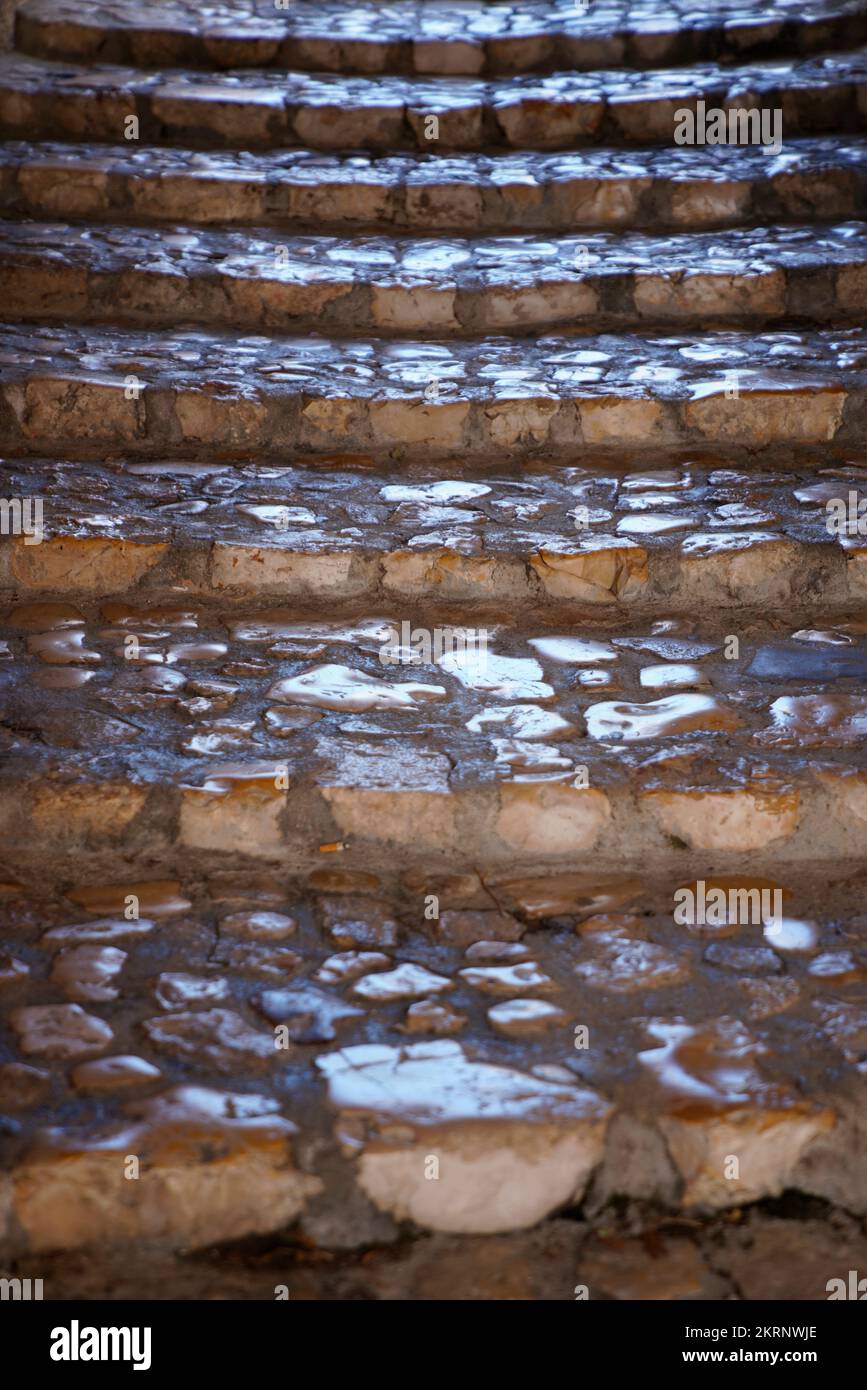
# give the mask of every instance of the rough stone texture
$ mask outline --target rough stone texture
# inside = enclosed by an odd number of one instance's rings
[[[808,627],[809,612],[751,623],[727,657],[731,620],[703,626],[688,618],[608,617],[607,609],[552,606],[536,625],[506,623],[479,607],[469,629],[466,608],[439,609],[432,629],[388,606],[324,622],[308,609],[179,605],[164,593],[163,604],[22,602],[8,610],[0,630],[5,649],[0,792],[7,843],[25,846],[33,833],[93,844],[128,834],[160,855],[173,844],[276,860],[320,834],[321,840],[442,851],[498,863],[515,855],[548,863],[592,849],[608,857],[712,851],[728,864],[740,853],[769,850],[788,863],[859,855],[867,843],[866,818],[850,813],[863,768],[867,703],[856,685],[867,664],[863,619],[843,608],[824,631]],[[679,688],[675,664],[670,692],[649,700],[644,677],[662,658],[690,658],[692,675]],[[821,760],[821,778],[801,756],[805,745]]]
[[[2,909],[23,970],[3,986],[14,1037],[5,1079],[19,1097],[15,1134],[6,1138],[12,1186],[5,1250],[11,1254],[137,1239],[190,1248],[292,1225],[311,1201],[314,1229],[329,1231],[346,1203],[360,1245],[376,1227],[375,1209],[415,1228],[471,1234],[515,1230],[583,1201],[626,1196],[697,1214],[779,1195],[794,1185],[824,1196],[833,1187],[863,1214],[867,1195],[849,1175],[857,1171],[863,1121],[845,1093],[860,1077],[867,1035],[863,970],[842,986],[813,966],[844,939],[854,960],[864,960],[864,929],[846,922],[849,865],[811,877],[794,866],[785,879],[786,911],[814,924],[808,947],[772,932],[755,923],[727,925],[728,958],[707,946],[707,933],[671,921],[676,874],[634,882],[597,878],[597,896],[628,902],[629,914],[588,914],[589,882],[566,898],[567,879],[535,877],[535,897],[547,897],[546,916],[509,918],[477,907],[481,887],[471,874],[441,880],[411,871],[412,890],[358,870],[301,869],[291,881],[259,870],[215,868],[222,856],[185,882],[101,880],[38,896],[5,883]],[[783,1029],[774,1013],[743,1026],[741,982],[755,976],[757,953],[800,989]],[[502,1028],[491,1006],[535,999],[557,1005],[546,1028],[515,1033]],[[446,989],[445,1011],[465,1021],[460,1042],[442,1038],[437,1011],[412,1008]],[[501,876],[483,887],[489,901],[530,900],[526,882]],[[692,1258],[674,1262],[671,1281],[704,1285]],[[62,1002],[70,978],[90,983],[86,1007]],[[111,966],[113,989],[93,988],[95,963]],[[437,889],[443,916],[425,919],[426,888]],[[590,1278],[609,1291],[618,1265]],[[76,1121],[60,1123],[52,1114],[73,1103]],[[329,888],[313,893],[304,873]],[[72,860],[56,864],[66,884]]]
[[[46,1296],[376,1299],[818,1299],[866,1259],[867,918],[859,909],[867,844],[867,521],[862,510],[867,380],[865,9],[849,0],[772,1],[759,16],[739,0],[499,4],[239,1],[24,0],[14,53],[0,60],[0,441],[6,485],[0,526],[0,1267],[46,1279]],[[672,144],[678,109],[780,109],[781,147]]]
[[[686,61],[710,53],[731,58],[750,52],[812,52],[819,45],[853,44],[865,37],[863,13],[856,0],[815,0],[798,8],[798,24],[790,24],[791,8],[784,0],[764,5],[759,25],[751,5],[724,2],[706,5],[699,11],[684,2],[624,5],[620,0],[594,0],[592,6],[575,5],[571,0],[526,0],[520,5],[500,3],[483,9],[456,1],[435,7],[416,0],[388,11],[368,1],[348,7],[337,0],[296,0],[284,10],[268,0],[225,0],[204,12],[189,0],[162,1],[155,15],[142,15],[136,0],[119,0],[86,8],[72,0],[25,0],[19,22],[19,45],[27,51],[66,58],[119,60],[144,65],[191,63],[208,67],[273,65],[283,67],[372,73],[405,70],[426,74],[473,75],[485,69],[512,73],[550,68],[555,63],[582,69],[613,62],[639,68]]]
[[[778,155],[756,147],[594,149],[557,153],[371,155],[362,151],[349,155],[306,150],[238,151],[195,151],[153,146],[138,150],[133,144],[5,143],[0,149],[0,208],[44,220],[78,218],[132,222],[265,223],[318,233],[401,228],[468,235],[516,230],[548,233],[630,227],[683,230],[809,218],[849,219],[867,212],[863,137],[800,137]]]
[[[0,50],[5,50],[13,47],[13,38],[17,12],[20,8],[21,0],[0,0]]]
[[[841,131],[861,131],[867,119],[867,59],[860,49],[853,53],[743,66],[704,64],[661,73],[620,70],[541,75],[483,82],[461,77],[406,79],[390,75],[351,77],[341,75],[236,71],[219,75],[174,69],[150,73],[104,64],[94,71],[15,54],[0,58],[0,130],[7,138],[62,138],[115,142],[123,138],[196,147],[242,148],[297,144],[316,150],[364,149],[386,151],[404,147],[430,152],[491,148],[568,149],[581,144],[672,143],[680,111],[697,105],[726,111],[756,108],[782,111],[787,138],[825,132],[832,124]],[[773,132],[757,131],[731,143],[771,143]],[[130,138],[125,122],[133,117],[138,132]],[[783,129],[780,124],[774,154],[781,154]]]
[[[274,1104],[251,1095],[226,1096],[199,1088],[183,1088],[126,1108],[134,1118],[114,1131],[76,1143],[76,1136],[48,1130],[14,1174],[14,1217],[28,1249],[38,1251],[130,1240],[198,1246],[290,1222],[319,1185],[316,1180],[293,1170],[286,1162],[286,1140],[295,1127],[274,1112]],[[129,1170],[130,1155],[142,1166],[140,1174]]]
[[[0,284],[9,315],[24,320],[70,316],[95,322],[123,318],[126,322],[172,327],[180,320],[216,327],[351,331],[441,335],[508,332],[516,334],[559,325],[622,326],[661,321],[677,324],[700,315],[716,321],[768,323],[791,315],[826,322],[862,312],[867,305],[867,223],[851,223],[825,229],[794,225],[660,236],[606,232],[544,240],[530,237],[418,239],[287,236],[276,229],[225,232],[174,227],[89,226],[8,222],[0,225]]]
[[[360,1150],[357,1181],[375,1204],[395,1217],[432,1229],[468,1233],[489,1233],[533,1225],[556,1208],[579,1199],[602,1153],[608,1108],[595,1093],[531,1077],[510,1069],[472,1062],[455,1042],[414,1043],[403,1049],[368,1047],[344,1049],[319,1062],[329,1081],[331,1102],[338,1111],[336,1131],[350,1150]]]
[[[166,450],[216,450],[237,455],[280,447],[442,459],[460,449],[482,457],[497,450],[522,459],[548,446],[556,455],[583,443],[591,450],[638,446],[707,448],[719,436],[725,445],[755,450],[779,445],[862,444],[861,422],[867,409],[866,333],[859,328],[791,334],[765,333],[749,339],[750,366],[742,365],[743,339],[738,333],[708,332],[699,355],[688,337],[601,335],[579,340],[553,336],[528,344],[504,339],[422,343],[348,339],[339,346],[325,338],[226,338],[184,331],[169,336],[95,327],[62,333],[39,327],[0,332],[0,445],[23,454],[68,449],[164,456]]]

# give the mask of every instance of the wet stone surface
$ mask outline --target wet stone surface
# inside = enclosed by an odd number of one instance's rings
[[[25,0],[14,54],[0,58],[0,281],[9,323],[0,331],[0,444],[11,497],[44,508],[39,533],[0,539],[0,1257],[48,1281],[48,1295],[268,1297],[284,1282],[294,1298],[570,1298],[582,1283],[592,1299],[825,1298],[827,1278],[865,1260],[864,1090],[867,1073],[867,917],[860,910],[867,845],[867,544],[857,525],[867,393],[864,7],[845,0],[775,0],[758,15],[739,0],[594,3],[296,4]],[[673,146],[675,111],[698,104],[782,110],[782,148]]]
[[[8,223],[0,224],[0,284],[9,315],[26,319],[64,316],[176,326],[182,322],[256,328],[339,329],[346,332],[420,333],[526,332],[558,324],[599,326],[693,319],[766,322],[785,317],[830,320],[863,311],[867,224],[852,222],[831,227],[779,226],[667,237],[609,232],[556,238],[422,239],[294,237],[260,227],[249,232],[192,231],[183,225],[161,229]]]
[[[863,737],[867,708],[857,677],[841,671],[833,657],[843,647],[856,657],[866,641],[863,618],[843,612],[819,642],[801,620],[751,620],[732,649],[726,630],[703,628],[685,616],[642,621],[552,608],[535,627],[511,625],[490,610],[476,609],[471,631],[462,612],[357,611],[328,621],[302,608],[229,609],[168,603],[148,608],[115,602],[74,604],[41,599],[11,606],[2,629],[11,657],[2,666],[4,764],[0,787],[11,813],[6,836],[23,844],[33,835],[111,844],[126,834],[163,852],[167,844],[277,858],[288,850],[350,840],[500,858],[516,852],[554,857],[592,848],[615,857],[642,844],[670,854],[677,846],[728,851],[774,848],[787,856],[836,857],[842,831],[854,853],[863,842]],[[264,907],[231,919],[237,940],[295,945],[292,922]],[[805,673],[776,682],[750,675],[763,652],[781,647],[811,653]],[[649,691],[642,672],[658,670],[658,658],[687,658],[703,688]],[[586,670],[601,670],[620,687],[613,698],[578,679]],[[84,988],[104,988],[98,956],[82,958]],[[390,946],[388,935],[357,942],[366,949]],[[815,762],[805,765],[799,749],[815,749]]]
[[[529,343],[501,338],[461,341],[344,340],[339,350],[327,338],[225,337],[192,332],[159,334],[93,327],[72,330],[7,327],[0,334],[4,411],[0,440],[9,451],[32,453],[116,448],[151,457],[165,448],[215,448],[235,453],[303,445],[312,450],[375,449],[381,454],[438,457],[461,448],[477,456],[497,450],[524,457],[546,446],[558,454],[580,442],[592,449],[726,444],[753,449],[777,445],[861,442],[860,420],[867,406],[867,336],[862,329],[789,333],[707,332],[699,343],[687,336],[598,334],[591,337],[543,337]]]
[[[717,0],[698,11],[690,4],[598,0],[589,8],[564,0],[483,6],[460,0],[434,5],[412,0],[398,7],[296,0],[288,11],[276,10],[271,0],[233,0],[208,6],[165,0],[144,16],[133,0],[97,4],[60,0],[26,0],[18,16],[18,46],[49,57],[132,61],[142,65],[183,62],[212,67],[266,65],[340,71],[474,74],[484,70],[514,72],[543,69],[558,63],[590,69],[607,62],[639,67],[699,57],[707,51],[736,58],[753,50],[813,51],[817,29],[823,42],[856,42],[862,34],[860,6],[852,0],[816,0],[794,8],[784,0],[764,5],[759,26],[753,8],[737,0]]]
[[[306,149],[262,152],[199,151],[134,145],[5,142],[0,150],[0,205],[9,212],[41,218],[187,223],[268,223],[316,232],[400,228],[467,233],[519,230],[574,233],[576,228],[627,227],[698,229],[764,220],[849,219],[867,212],[864,140],[851,137],[799,137],[776,155],[764,149],[737,146],[597,149],[558,153],[376,155],[362,151],[340,155]]]
[[[143,585],[140,597],[160,608],[159,595],[181,584],[187,594],[272,594],[277,598],[359,598],[388,603],[395,598],[544,604],[566,599],[585,604],[692,609],[696,599],[720,605],[823,599],[829,607],[844,604],[864,592],[863,561],[829,525],[829,512],[820,498],[856,494],[865,472],[859,457],[843,456],[836,466],[793,470],[790,456],[769,468],[719,467],[711,457],[629,472],[626,458],[612,460],[611,470],[531,464],[516,472],[479,468],[471,481],[420,468],[376,473],[367,458],[322,457],[290,464],[278,460],[249,463],[145,461],[98,465],[50,460],[6,461],[9,487],[29,505],[42,507],[41,541],[25,535],[0,543],[2,584],[39,598],[61,586],[69,595],[113,595]],[[847,639],[806,626],[801,636],[764,645],[755,655],[749,673],[759,682],[863,675],[863,659]],[[675,647],[661,646],[660,661],[645,666],[640,683],[646,690],[704,689],[705,676]],[[615,658],[610,643],[531,636],[534,650],[555,662],[602,669]],[[73,626],[62,640],[68,655],[84,640]],[[214,713],[232,692],[214,690],[210,693]],[[34,637],[33,650],[57,647],[57,640]],[[298,727],[274,714],[274,730]]]
[[[63,138],[120,141],[128,115],[137,117],[143,140],[194,147],[301,146],[316,149],[432,150],[517,148],[568,149],[581,144],[674,143],[675,113],[689,103],[736,111],[749,105],[784,112],[786,137],[824,133],[831,125],[841,132],[864,129],[867,59],[860,51],[735,66],[713,63],[644,72],[621,69],[519,76],[485,82],[465,77],[354,76],[240,70],[217,74],[174,69],[154,72],[104,65],[94,70],[12,54],[0,56],[0,131],[9,138]],[[738,142],[759,144],[758,134]]]
[[[549,885],[551,918],[526,915],[527,889],[505,876],[443,883],[418,867],[407,884],[362,897],[314,892],[303,876],[216,869],[184,882],[98,881],[40,897],[5,884],[2,917],[17,954],[31,968],[4,991],[0,1083],[15,1087],[15,1122],[3,1130],[4,1165],[23,1174],[36,1162],[50,1189],[53,1152],[87,1168],[88,1155],[146,1153],[156,1170],[171,1124],[206,1177],[208,1159],[195,1156],[201,1126],[228,1114],[247,1155],[266,1117],[289,1116],[310,1153],[338,1147],[350,1163],[361,1151],[370,1154],[356,1176],[372,1202],[389,1209],[376,1174],[422,1167],[412,1140],[461,1164],[462,1125],[479,1125],[479,1142],[522,1145],[545,1131],[556,1148],[614,1111],[639,1114],[650,1106],[658,1124],[690,1127],[710,1144],[720,1125],[761,1126],[770,1115],[790,1139],[758,1181],[769,1189],[796,1170],[802,1149],[833,1123],[846,1126],[847,1094],[857,1094],[864,1062],[867,972],[841,978],[812,969],[844,942],[852,959],[865,959],[865,932],[845,921],[846,871],[829,894],[796,874],[784,890],[794,908],[817,919],[812,946],[801,953],[761,945],[761,927],[742,925],[724,945],[710,947],[672,920],[673,880],[619,881],[630,916],[592,916],[590,881],[535,879],[537,897]],[[81,899],[104,910],[136,902],[157,914],[116,953],[115,993],[80,1006],[64,1002],[69,935],[103,934],[107,920],[80,906]],[[454,944],[425,912],[427,888],[437,887],[450,914],[478,918],[478,932],[495,913],[473,910],[480,898],[513,904],[521,943]],[[225,952],[244,917],[293,922],[291,963],[274,957],[265,986],[258,970],[227,969]],[[327,932],[334,913],[372,922],[386,912],[398,931],[389,952],[335,953]],[[463,1202],[455,1195],[427,1212],[411,1199],[404,1217],[437,1230],[485,1230],[485,1199]],[[798,994],[786,1008],[744,1024],[744,984],[765,979],[769,969]],[[50,1209],[34,1215],[22,1190],[22,1210],[33,1240],[43,1242]],[[704,1201],[731,1206],[721,1177]],[[515,1221],[526,1195],[504,1183]],[[362,874],[336,870],[332,882],[347,887]],[[589,1164],[618,1161],[597,1144]]]

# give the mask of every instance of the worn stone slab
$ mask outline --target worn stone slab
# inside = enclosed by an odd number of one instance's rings
[[[240,464],[159,461],[106,465],[69,461],[8,459],[4,465],[7,495],[21,507],[22,533],[0,540],[0,583],[23,595],[158,596],[170,587],[192,594],[320,601],[502,603],[537,608],[565,603],[692,614],[699,605],[735,613],[742,605],[823,604],[829,612],[864,596],[864,551],[851,548],[852,534],[834,529],[828,507],[859,497],[866,473],[857,456],[828,469],[792,468],[789,456],[778,470],[717,466],[710,459],[640,471],[535,465],[513,473],[480,468],[469,480],[419,467],[383,472],[344,457]],[[862,655],[848,646],[778,642],[760,649],[750,673],[759,680],[866,674]],[[647,676],[648,688],[677,687],[677,672]]]
[[[775,445],[860,444],[867,401],[863,329],[793,333],[708,332],[698,348],[689,337],[599,335],[586,338],[546,337],[529,344],[500,338],[472,341],[397,342],[349,339],[338,347],[326,338],[226,337],[183,331],[170,336],[95,327],[62,330],[8,327],[0,330],[3,406],[0,443],[10,453],[119,450],[145,456],[180,448],[240,454],[277,447],[376,452],[393,456],[442,456],[447,453],[529,455],[543,449],[557,453],[580,444],[593,448],[704,446],[718,442],[754,450]]]
[[[528,892],[508,873],[482,881],[417,867],[402,888],[385,889],[369,871],[306,868],[289,876],[216,865],[201,870],[188,858],[183,883],[90,875],[62,892],[4,882],[2,902],[8,947],[30,970],[3,986],[2,1021],[51,1012],[57,1045],[35,1057],[15,1028],[0,1060],[0,1089],[16,1120],[2,1160],[10,1201],[0,1246],[6,1258],[88,1251],[100,1268],[124,1247],[192,1251],[253,1234],[320,1231],[343,1214],[342,1249],[392,1241],[398,1232],[496,1233],[519,1230],[586,1201],[587,1186],[653,1202],[657,1217],[725,1211],[792,1186],[821,1196],[850,1175],[850,1209],[864,1211],[867,1195],[851,1164],[859,1127],[849,1094],[863,1086],[864,979],[846,984],[848,1030],[842,1051],[837,984],[817,966],[845,935],[852,954],[864,955],[863,927],[845,924],[848,868],[783,881],[789,910],[815,919],[811,947],[793,953],[784,940],[764,948],[793,990],[783,1012],[745,1015],[759,925],[729,924],[729,963],[672,918],[678,874],[596,883],[636,915],[588,915],[588,891],[564,898],[565,883],[539,873],[531,880],[552,905],[541,920],[516,904],[512,945],[487,935],[505,916],[473,905]],[[61,1043],[79,1038],[74,1006],[59,1004],[86,975],[79,942],[109,933],[125,944],[114,997],[87,1004],[105,1034],[96,1055],[84,1062]],[[476,964],[509,950],[524,956],[521,965],[499,968],[498,1008],[534,999],[540,978],[559,1010],[545,1031],[506,1034],[497,1023]],[[612,1261],[594,1240],[582,1250],[579,1277],[600,1296],[647,1297],[639,1261]],[[466,1023],[459,1041],[438,1035],[440,1015],[415,1008],[429,977],[448,984],[448,1008]],[[665,1261],[667,1297],[701,1297],[701,1268],[682,1253]],[[244,924],[292,923],[291,968],[274,945],[241,937]],[[383,930],[391,922],[391,943],[372,954],[335,946],[335,924],[344,937]],[[743,1249],[730,1220],[720,1269],[742,1267]],[[147,903],[156,915],[137,933],[124,905]],[[628,942],[616,974],[605,964],[614,944]],[[442,930],[446,916],[466,922],[462,941]],[[679,963],[677,972],[646,969],[649,956]],[[428,890],[438,892],[443,918],[428,915]],[[232,996],[232,1008],[210,1002],[219,985]],[[280,1040],[285,1017],[293,1018],[289,1043]],[[817,1167],[817,1146],[826,1140],[831,1150]],[[644,1164],[633,1161],[639,1133]]]
[[[568,149],[581,144],[658,143],[674,145],[680,111],[701,108],[745,113],[732,143],[781,153],[790,139],[835,129],[841,133],[863,131],[867,114],[867,60],[862,49],[849,53],[732,67],[716,63],[649,71],[612,70],[581,73],[570,71],[484,82],[465,77],[369,77],[260,71],[211,74],[172,68],[156,72],[102,65],[96,70],[0,52],[0,131],[8,138],[39,138],[238,148],[301,146],[317,150],[395,150]],[[779,112],[774,129],[764,130],[747,118],[749,109]]]
[[[0,223],[0,288],[8,316],[23,321],[69,317],[78,322],[118,321],[171,328],[180,322],[235,329],[351,333],[463,335],[478,333],[529,333],[561,326],[620,327],[650,323],[723,322],[766,324],[786,317],[827,322],[861,314],[867,306],[867,224],[856,222],[828,226],[792,225],[661,236],[610,232],[542,239],[530,237],[427,239],[299,237],[264,228],[231,232],[173,227],[91,226],[7,221]]]
[[[151,5],[144,14],[134,0],[82,4],[69,0],[25,0],[17,21],[17,42],[25,51],[66,59],[214,67],[271,66],[337,71],[473,74],[484,70],[513,73],[564,64],[579,69],[619,63],[635,67],[687,61],[706,54],[736,58],[748,52],[814,52],[818,47],[859,42],[864,36],[861,7],[852,0],[812,0],[796,9],[780,0],[769,0],[758,19],[752,6],[725,0],[696,9],[685,3],[624,4],[621,0],[595,0],[589,5],[567,0],[484,6],[452,0],[446,5],[410,0],[399,7],[296,0],[284,10],[265,0],[233,0],[209,6],[206,14],[188,0]]]
[[[348,157],[309,150],[254,152],[184,150],[153,146],[6,142],[0,149],[0,203],[5,211],[45,218],[204,223],[269,223],[317,232],[397,228],[477,234],[481,231],[574,231],[578,228],[629,227],[697,229],[770,220],[847,219],[867,212],[865,144],[859,138],[821,137],[791,140],[780,154],[738,146],[598,149],[559,153],[374,155],[360,151]]]

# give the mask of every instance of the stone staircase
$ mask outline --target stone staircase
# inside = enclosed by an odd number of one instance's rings
[[[687,4],[565,3],[312,3],[23,0],[0,70],[0,447],[4,460],[0,733],[0,908],[7,953],[0,958],[0,1251],[6,1266],[46,1279],[46,1296],[309,1297],[609,1298],[826,1297],[825,1281],[867,1260],[864,1088],[867,1071],[867,917],[861,909],[867,829],[867,523],[856,525],[867,468],[867,7],[858,0]],[[697,106],[780,109],[783,147],[675,145],[676,111]],[[716,917],[680,919],[684,890],[727,895]],[[772,919],[743,912],[764,893],[782,906]]]

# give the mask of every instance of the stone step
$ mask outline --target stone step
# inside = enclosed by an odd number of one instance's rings
[[[319,603],[358,601],[387,607],[397,601],[556,608],[565,604],[649,613],[725,611],[735,623],[742,607],[784,608],[811,604],[817,621],[867,598],[867,516],[867,459],[852,457],[793,469],[789,450],[775,472],[727,466],[719,455],[654,469],[642,452],[640,472],[621,459],[621,471],[535,464],[519,473],[477,470],[471,482],[421,468],[376,473],[371,460],[319,457],[289,465],[277,459],[241,465],[162,461],[108,465],[5,459],[5,533],[0,543],[0,587],[26,597],[132,598],[152,603],[188,596]]]
[[[730,146],[587,150],[567,154],[435,155],[341,156],[312,151],[208,152],[149,147],[11,142],[0,146],[0,209],[37,218],[204,223],[266,223],[321,233],[401,228],[422,232],[575,231],[582,228],[631,227],[686,230],[769,221],[841,220],[867,213],[867,141],[826,137],[791,141],[777,158],[763,149]]]
[[[487,82],[464,78],[345,77],[338,75],[260,71],[216,74],[170,69],[150,73],[130,67],[80,67],[0,53],[0,133],[7,138],[170,144],[208,148],[304,147],[319,150],[396,150],[569,149],[581,144],[660,143],[670,147],[766,146],[778,156],[793,137],[836,131],[862,131],[867,123],[867,52],[860,50],[792,61],[764,62],[731,68],[716,64],[652,71],[565,72]],[[738,112],[719,129],[705,123],[716,110]],[[698,119],[688,126],[680,113],[699,108]]]
[[[372,452],[386,458],[441,458],[463,452],[465,466],[490,458],[575,457],[575,447],[598,454],[625,448],[690,449],[720,446],[753,451],[773,446],[862,445],[867,414],[867,332],[859,329],[789,333],[706,332],[698,344],[690,337],[635,335],[548,337],[535,340],[414,341],[220,336],[189,331],[148,333],[92,327],[54,329],[8,325],[0,328],[0,449],[16,455],[161,457],[182,450],[240,458],[292,448],[307,452]]]
[[[660,618],[569,604],[515,625],[495,602],[467,610],[395,599],[371,606],[258,605],[242,596],[229,606],[200,604],[179,584],[159,603],[71,603],[52,598],[14,604],[5,619],[0,820],[7,855],[40,851],[123,853],[131,863],[190,853],[229,854],[291,866],[316,861],[320,847],[351,845],[366,867],[415,854],[438,855],[452,867],[535,862],[557,866],[655,864],[678,870],[686,849],[714,856],[716,869],[743,869],[745,853],[765,854],[786,865],[857,858],[867,850],[867,638],[863,610],[816,619],[815,607],[722,612],[700,625],[686,615]]]
[[[789,1197],[760,1208],[692,1217],[688,1222],[633,1203],[622,1217],[615,1201],[599,1211],[586,1202],[580,1216],[551,1217],[533,1230],[474,1237],[433,1233],[370,1248],[336,1252],[327,1260],[311,1260],[308,1242],[279,1234],[276,1239],[176,1255],[141,1247],[94,1251],[47,1253],[19,1257],[15,1267],[22,1278],[43,1279],[46,1297],[61,1300],[274,1300],[277,1296],[308,1301],[574,1301],[585,1289],[590,1300],[646,1301],[809,1301],[823,1299],[840,1286],[840,1270],[862,1270],[867,1264],[867,1240],[860,1221],[841,1206]]]
[[[795,6],[784,0],[765,0],[760,15],[747,3],[706,3],[699,9],[668,3],[628,7],[616,0],[593,0],[592,5],[568,0],[523,0],[523,4],[411,3],[385,6],[367,0],[349,5],[342,0],[286,0],[281,4],[223,4],[206,9],[194,3],[150,4],[144,11],[138,0],[114,0],[110,7],[88,0],[27,0],[18,10],[16,41],[26,52],[69,60],[133,63],[137,65],[266,66],[330,71],[443,73],[472,75],[483,71],[512,73],[549,68],[555,64],[583,70],[618,65],[641,67],[684,62],[707,56],[737,59],[748,53],[811,53],[823,47],[863,42],[867,35],[864,11],[858,0],[810,0]]]
[[[384,1247],[415,1231],[484,1234],[524,1229],[586,1200],[633,1197],[673,1214],[725,1212],[791,1188],[867,1212],[859,1090],[864,1066],[864,927],[838,925],[851,893],[851,865],[838,865],[822,880],[802,868],[770,880],[742,874],[718,883],[694,862],[657,875],[570,871],[557,877],[415,868],[389,893],[369,870],[323,864],[288,876],[223,862],[201,867],[187,860],[183,874],[75,865],[56,896],[12,878],[3,885],[9,952],[4,962],[2,1096],[12,1110],[4,1138],[2,1252],[10,1258],[90,1248],[98,1269],[118,1247],[196,1250],[218,1242],[294,1228],[310,1247]],[[701,904],[723,888],[723,925],[704,922]],[[763,929],[761,888],[781,910]],[[691,902],[694,921],[681,926],[672,914]],[[597,1262],[592,1291],[610,1282]]]
[[[558,327],[624,328],[642,324],[733,323],[758,327],[783,319],[820,322],[858,318],[867,310],[867,223],[776,226],[667,236],[608,232],[556,238],[427,239],[288,237],[276,229],[256,228],[249,232],[123,226],[88,226],[0,221],[0,293],[7,318],[136,324],[170,328],[186,323],[223,329],[440,336],[538,332]]]
[[[742,0],[517,4],[184,0],[27,0],[17,21],[20,50],[0,63],[0,222],[0,439],[6,482],[0,508],[0,1272],[52,1259],[107,1270],[254,1236],[298,1244],[318,1267],[340,1251],[391,1252],[438,1240],[442,1268],[392,1269],[393,1289],[438,1297],[477,1236],[520,1243],[488,1248],[492,1264],[545,1252],[604,1211],[661,1213],[682,1231],[666,1287],[680,1297],[731,1297],[759,1280],[763,1235],[740,1230],[744,1207],[787,1192],[842,1208],[835,1234],[867,1216],[863,1082],[867,1067],[867,920],[858,908],[867,842],[867,330],[867,137],[867,13],[861,0],[770,0],[759,15]],[[676,145],[675,113],[698,106],[782,112],[781,147]],[[590,1244],[568,1273],[601,1297],[616,1287],[604,1251]],[[730,1273],[722,1225],[690,1246],[682,1232],[719,1218],[756,1249]]]

